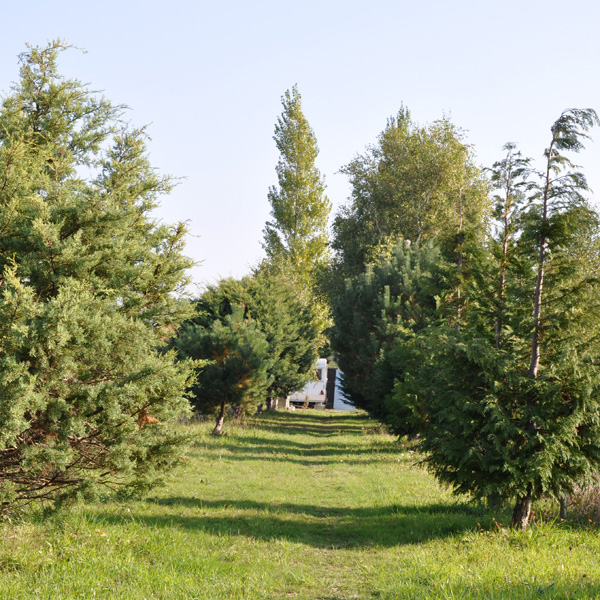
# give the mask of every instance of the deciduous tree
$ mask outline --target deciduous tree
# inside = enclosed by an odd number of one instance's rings
[[[327,226],[331,205],[324,193],[325,189],[323,178],[315,163],[318,153],[318,149],[315,135],[302,111],[301,96],[295,85],[291,90],[286,91],[282,99],[283,111],[276,124],[274,137],[280,156],[277,166],[278,185],[270,188],[268,198],[271,205],[271,220],[265,224],[263,245],[270,263],[284,256],[302,283],[314,285],[313,277],[315,270],[326,264],[329,258]]]
[[[419,126],[413,122],[407,109],[402,108],[396,118],[391,118],[376,143],[342,169],[349,177],[352,188],[350,202],[335,215],[333,247],[337,252],[337,261],[344,275],[354,275],[360,273],[371,259],[379,244],[391,238],[396,242],[400,237],[416,244],[434,240],[451,254],[455,252],[457,234],[461,231],[483,230],[481,226],[490,210],[485,180],[481,172],[474,164],[472,149],[464,141],[462,132],[445,117],[427,126]]]

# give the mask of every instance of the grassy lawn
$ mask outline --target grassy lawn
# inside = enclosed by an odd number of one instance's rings
[[[494,514],[455,499],[415,463],[419,459],[361,414],[305,411],[269,414],[240,427],[226,423],[227,436],[210,437],[211,424],[197,426],[198,439],[184,467],[174,474],[169,485],[143,501],[83,505],[44,522],[31,518],[0,526],[0,598],[81,599],[275,599],[518,598],[600,598],[600,538],[595,527],[539,523],[523,534],[506,529],[507,514]]]

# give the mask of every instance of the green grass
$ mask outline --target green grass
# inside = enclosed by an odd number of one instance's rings
[[[211,424],[197,425],[198,439],[183,468],[173,474],[170,485],[143,501],[83,505],[45,521],[32,517],[0,526],[0,598],[87,599],[308,599],[545,598],[600,598],[600,542],[597,529],[540,522],[523,534],[503,527],[508,518],[455,499],[416,464],[418,457],[360,414],[309,411],[268,414],[240,428],[226,423],[227,436],[210,437]]]

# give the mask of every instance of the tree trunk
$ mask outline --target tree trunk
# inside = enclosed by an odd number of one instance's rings
[[[565,496],[561,496],[559,499],[560,507],[559,519],[562,521],[566,520],[567,516],[567,501]]]
[[[269,396],[266,400],[266,410],[269,411],[273,409],[273,399],[270,397]]]
[[[222,402],[220,408],[218,416],[217,415],[216,425],[212,432],[212,435],[220,435],[223,427],[225,415],[225,402]]]
[[[502,257],[500,269],[499,294],[497,304],[497,315],[495,329],[496,339],[495,343],[497,348],[500,348],[502,333],[504,302],[504,298],[506,283],[505,279],[506,277],[507,259],[508,249],[509,231],[508,212],[509,194],[507,191],[507,195],[504,219],[504,230],[502,250]]]
[[[534,329],[532,337],[531,357],[528,376],[536,380],[540,361],[540,337],[543,285],[545,270],[546,252],[548,240],[544,232],[548,219],[548,204],[550,191],[551,171],[551,162],[555,140],[553,132],[553,138],[547,154],[547,162],[545,182],[542,200],[542,213],[541,217],[542,227],[542,232],[540,236],[538,252],[538,268],[536,284],[533,301],[534,307],[533,306]]]
[[[511,524],[513,528],[523,530],[527,528],[531,514],[532,502],[532,493],[528,491],[528,494],[517,498],[514,509]]]
[[[540,353],[539,340],[541,321],[542,294],[543,286],[545,261],[546,243],[545,236],[541,236],[540,242],[538,264],[538,272],[534,297],[534,307],[533,311],[534,323],[534,331],[532,336],[531,357],[528,373],[529,377],[536,379],[540,360]]]

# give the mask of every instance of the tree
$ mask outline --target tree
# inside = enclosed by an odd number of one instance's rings
[[[332,336],[332,343],[337,361],[344,374],[343,383],[344,392],[355,406],[367,410],[372,416],[389,425],[399,434],[414,433],[416,425],[411,415],[411,409],[403,410],[392,409],[392,418],[387,400],[397,380],[402,379],[404,370],[398,360],[390,362],[390,354],[395,347],[407,345],[412,334],[424,327],[433,319],[436,311],[436,296],[444,284],[436,267],[441,259],[439,250],[431,245],[413,247],[407,242],[401,242],[383,254],[379,260],[368,266],[365,273],[346,280],[344,290],[333,299],[332,308],[336,324]]]
[[[552,127],[551,144],[545,153],[546,167],[526,188],[528,205],[515,222],[510,252],[499,253],[499,260],[481,263],[466,287],[468,305],[460,331],[442,324],[428,328],[418,340],[419,351],[410,383],[395,391],[398,404],[413,402],[416,394],[424,407],[426,422],[422,445],[434,474],[457,490],[483,498],[499,498],[514,501],[513,526],[523,529],[528,525],[533,500],[542,496],[561,498],[576,486],[591,483],[600,466],[600,452],[596,443],[600,432],[600,346],[596,337],[600,324],[600,286],[596,273],[591,274],[586,261],[600,233],[598,216],[587,204],[583,196],[587,188],[583,174],[571,170],[571,163],[559,150],[581,150],[581,138],[596,119],[594,111],[565,111]],[[498,301],[502,302],[500,339],[498,335]]]
[[[222,431],[227,405],[235,410],[243,410],[248,403],[263,397],[269,384],[269,377],[267,371],[267,360],[268,344],[265,336],[255,321],[245,318],[243,305],[232,306],[232,312],[221,319],[214,319],[207,328],[193,322],[186,323],[176,343],[181,356],[203,361],[197,381],[193,384],[194,404],[204,413],[216,413],[216,424],[212,434],[219,435]]]
[[[599,123],[598,115],[591,109],[570,109],[564,111],[551,128],[552,134],[551,142],[544,154],[546,161],[545,171],[541,175],[541,182],[532,198],[534,202],[539,200],[537,225],[538,243],[538,261],[536,285],[533,300],[533,315],[535,323],[532,339],[531,359],[528,374],[532,379],[537,377],[540,360],[540,337],[542,324],[543,286],[546,267],[548,245],[555,230],[559,231],[566,227],[568,233],[574,223],[568,222],[586,217],[587,210],[583,194],[589,190],[586,180],[582,173],[572,170],[575,166],[561,151],[570,151],[579,152],[583,147],[582,139],[587,137],[586,132],[593,126]]]
[[[500,223],[499,266],[499,271],[496,310],[496,324],[495,328],[496,340],[496,347],[499,348],[502,338],[503,315],[506,291],[506,273],[515,245],[516,221],[525,199],[523,188],[526,179],[529,175],[529,167],[530,159],[524,158],[513,143],[507,143],[504,147],[506,154],[505,158],[495,163],[491,171],[491,183],[498,192],[495,196],[494,217]]]
[[[72,495],[104,485],[112,489],[145,487],[158,479],[161,472],[172,467],[182,449],[182,436],[171,427],[175,420],[190,409],[184,393],[192,373],[187,363],[175,363],[173,354],[159,350],[189,313],[188,302],[177,297],[187,282],[185,271],[192,263],[182,255],[185,226],[158,225],[150,216],[160,197],[171,189],[170,179],[158,176],[147,160],[144,129],[128,129],[119,122],[122,109],[95,95],[78,82],[59,76],[56,58],[66,46],[58,40],[43,48],[32,48],[21,56],[20,81],[3,100],[0,116],[0,500],[2,509]]]
[[[280,156],[276,169],[279,187],[271,187],[268,196],[272,209],[270,214],[273,220],[266,223],[264,231],[264,246],[268,261],[272,262],[282,257],[287,258],[300,282],[313,284],[312,277],[315,271],[328,262],[328,241],[327,226],[331,205],[324,193],[325,187],[322,176],[315,165],[318,151],[315,135],[302,111],[301,98],[296,85],[291,91],[287,90],[282,98],[283,111],[276,124],[274,137]]]
[[[198,409],[204,412],[224,403],[244,409],[250,407],[252,401],[262,402],[266,400],[269,407],[275,398],[288,395],[292,391],[302,388],[312,375],[317,357],[317,347],[318,337],[315,332],[312,313],[297,297],[286,281],[269,270],[258,270],[238,281],[232,278],[221,280],[218,285],[210,286],[195,303],[195,316],[185,324],[175,343],[181,357],[190,357],[201,360],[213,358],[215,333],[222,337],[222,327],[215,328],[217,323],[232,330],[233,324],[228,320],[241,308],[243,312],[242,318],[247,321],[243,342],[247,347],[260,346],[264,340],[267,348],[266,354],[256,348],[253,357],[261,360],[248,360],[244,363],[246,371],[237,369],[253,385],[240,396],[240,387],[231,376],[222,375],[230,384],[229,393],[222,384],[218,394],[209,393],[205,372],[214,374],[217,367],[206,367],[200,371],[200,380],[192,390],[194,403]],[[229,338],[239,345],[239,333]],[[222,369],[231,367],[223,359],[220,364]],[[223,399],[215,404],[217,395]],[[229,351],[230,357],[234,351],[231,347]]]
[[[445,118],[423,128],[413,123],[407,110],[402,108],[380,135],[377,143],[342,169],[350,177],[352,192],[350,203],[337,214],[334,224],[334,247],[338,252],[330,293],[335,323],[332,341],[335,354],[345,377],[345,390],[356,404],[392,426],[397,432],[414,433],[417,426],[416,407],[389,402],[395,385],[401,385],[404,375],[404,361],[409,359],[394,348],[410,346],[416,332],[438,318],[437,304],[443,304],[445,319],[459,328],[465,301],[463,289],[484,234],[489,207],[486,180],[474,164],[471,148],[464,143],[462,133]]]
[[[434,239],[449,255],[455,252],[457,234],[461,231],[484,231],[481,227],[487,216],[489,208],[485,178],[475,165],[471,148],[464,143],[462,133],[446,117],[427,126],[418,126],[413,122],[407,109],[401,108],[396,118],[391,118],[375,144],[344,167],[341,171],[349,176],[352,190],[349,204],[341,209],[335,217],[333,247],[338,253],[337,261],[343,276],[355,275],[361,272],[377,252],[377,245],[390,239],[395,243],[400,237],[417,245]]]
[[[322,330],[311,306],[289,284],[289,280],[273,269],[257,269],[251,277],[245,279],[249,294],[248,311],[257,319],[269,345],[268,362],[268,371],[271,377],[271,382],[267,390],[267,407],[271,407],[275,399],[287,396],[292,392],[301,389],[313,376],[321,338],[320,334]]]

